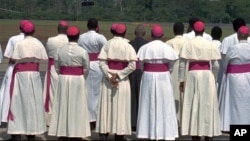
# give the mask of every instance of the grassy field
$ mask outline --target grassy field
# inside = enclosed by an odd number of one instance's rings
[[[36,31],[34,35],[36,37],[44,43],[47,39],[49,37],[57,35],[57,27],[58,21],[53,21],[31,20],[33,21],[35,25]],[[10,37],[14,35],[19,34],[19,20],[0,20],[0,43],[2,47],[3,52],[4,50],[7,42],[9,38]],[[220,26],[221,27],[223,31],[223,35],[221,39],[226,36],[232,33],[233,33],[232,26],[227,24],[227,25],[210,24],[206,24],[206,33],[210,33],[212,27],[216,25]],[[109,40],[112,36],[110,32],[110,28],[113,22],[107,22],[99,21],[99,23],[100,33],[104,35]],[[159,23],[163,26],[164,30],[164,36],[163,40],[165,41],[173,37],[174,37],[174,35],[172,29],[173,23]],[[126,38],[130,39],[130,40],[134,38],[134,30],[136,26],[140,22],[129,22],[124,24],[128,25],[127,26],[127,31]],[[70,26],[71,25],[75,25],[79,27],[82,33],[87,31],[86,22],[87,21],[69,21]],[[149,40],[150,40],[150,34],[151,26],[154,24],[159,24],[157,23],[143,23],[145,26],[146,31],[146,35],[145,38]],[[187,24],[185,24],[185,31],[187,28]]]

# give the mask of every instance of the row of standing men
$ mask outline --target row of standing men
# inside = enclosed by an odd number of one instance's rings
[[[221,130],[229,132],[229,125],[239,120],[235,118],[230,113],[228,105],[228,91],[224,92],[228,86],[224,85],[221,94],[217,97],[216,79],[220,90],[223,73],[218,72],[220,56],[219,46],[222,53],[222,60],[226,59],[227,48],[236,44],[239,39],[234,34],[232,39],[225,38],[220,46],[221,29],[217,27],[212,29],[213,42],[207,41],[212,39],[208,34],[204,33],[205,28],[204,23],[194,19],[190,20],[191,31],[183,36],[184,28],[182,23],[175,23],[173,29],[176,36],[165,43],[160,40],[164,34],[161,25],[154,26],[151,31],[152,41],[148,42],[142,37],[146,34],[143,25],[137,25],[135,32],[136,38],[130,42],[125,38],[126,28],[125,24],[113,24],[111,28],[114,37],[107,41],[105,37],[98,33],[98,21],[92,17],[88,22],[87,26],[89,30],[78,38],[80,32],[77,27],[68,28],[67,22],[61,21],[58,26],[58,36],[47,39],[46,48],[47,53],[42,49],[43,45],[36,39],[32,35],[34,31],[34,25],[29,21],[23,20],[20,24],[21,34],[9,40],[4,56],[10,58],[10,64],[6,72],[1,90],[1,117],[3,122],[8,122],[8,133],[12,135],[12,139],[20,138],[20,134],[25,134],[29,138],[33,139],[35,134],[42,134],[45,130],[45,123],[43,110],[45,109],[49,127],[49,135],[63,137],[83,137],[90,136],[89,121],[99,134],[101,139],[107,139],[108,133],[114,133],[117,140],[123,139],[125,135],[131,134],[131,120],[132,122],[132,131],[136,126],[137,138],[143,138],[173,140],[179,136],[179,128],[182,135],[191,135],[195,140],[205,135],[207,140],[214,136],[221,135]],[[42,96],[41,82],[31,82],[40,79],[37,70],[37,63],[41,59],[48,59],[48,70],[46,74],[43,92]],[[236,33],[241,26],[245,26],[244,20],[236,19],[233,24]],[[218,107],[217,100],[223,101]],[[239,33],[246,34],[246,29]],[[222,113],[219,117],[219,106]],[[240,120],[247,125],[246,120]],[[234,43],[228,44],[233,39]],[[36,51],[33,46],[38,46]],[[14,84],[11,76],[14,76]],[[23,40],[22,43],[16,40]],[[10,89],[13,94],[9,94]],[[22,106],[23,102],[27,105]]]

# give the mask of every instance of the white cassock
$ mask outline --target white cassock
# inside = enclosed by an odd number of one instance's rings
[[[48,135],[62,137],[74,137],[83,138],[91,135],[89,123],[89,120],[87,104],[87,96],[86,77],[88,76],[89,64],[89,59],[87,51],[82,48],[75,42],[69,42],[69,44],[58,49],[58,53],[55,57],[55,66],[58,71],[58,83],[57,92],[55,96],[50,125]],[[68,72],[63,72],[63,67],[68,69]],[[79,74],[74,74],[74,72],[78,72]],[[80,74],[79,72],[80,68]]]
[[[220,129],[220,121],[218,105],[217,101],[217,90],[216,83],[214,75],[214,70],[218,70],[219,66],[217,60],[219,60],[221,57],[218,47],[214,46],[212,42],[208,41],[200,36],[196,36],[194,39],[190,39],[182,48],[180,54],[180,68],[179,79],[184,82],[185,86],[183,97],[183,106],[181,128],[181,135],[202,136],[207,136],[211,137],[213,136],[217,136],[221,134]],[[186,71],[186,65],[188,65],[187,67],[189,71]]]
[[[59,48],[67,44],[68,44],[68,39],[66,34],[59,34],[56,36],[48,38],[47,42],[46,43],[46,51],[49,58],[48,63],[47,69],[44,80],[43,94],[44,98],[44,102],[45,110],[47,118],[47,124],[49,124],[49,120],[50,120],[53,107],[52,108],[53,104],[54,98],[56,92],[58,81],[58,75],[55,69],[54,62],[54,58],[57,53],[58,48]],[[50,75],[50,80],[48,80],[48,78]]]
[[[30,135],[43,134],[46,130],[46,125],[45,114],[43,105],[42,84],[39,69],[39,61],[48,59],[45,48],[41,42],[35,38],[31,36],[27,36],[22,40],[15,44],[12,59],[15,59],[16,61],[13,72],[14,78],[11,82],[13,85],[13,89],[9,88],[14,91],[11,95],[10,106],[10,111],[9,117],[7,133],[10,134],[23,134]]]
[[[250,125],[250,92],[249,94],[250,88],[250,44],[246,40],[242,40],[236,44],[228,48],[225,58],[223,62],[223,71],[225,75],[223,79],[221,84],[220,95],[220,103],[221,130],[224,131],[230,131],[230,124],[239,124]]]
[[[179,127],[180,125],[180,118],[181,114],[182,102],[183,97],[179,90],[179,84],[180,82],[178,80],[179,64],[179,60],[176,60],[174,64],[173,71],[171,73],[171,79],[172,81],[174,94],[175,102],[177,116]],[[173,38],[165,42],[169,45],[174,49],[178,56],[179,56],[179,53],[183,45],[187,40],[187,39],[180,35],[178,35]]]
[[[195,38],[195,32],[192,30],[191,32],[183,34],[183,37],[187,39],[191,39]],[[212,39],[211,35],[205,32],[204,32],[202,37],[207,40],[210,41],[212,41]]]
[[[167,140],[173,140],[178,137],[178,128],[174,97],[173,89],[172,85],[170,72],[173,66],[175,60],[179,59],[178,58],[177,54],[172,47],[163,42],[159,40],[153,40],[140,48],[137,54],[143,73],[141,83],[139,101],[139,106],[137,126],[137,130],[136,134],[138,138],[146,138],[158,140],[160,139]],[[156,68],[155,65],[161,65],[160,69],[164,68],[164,66],[167,66],[168,70],[150,70]],[[154,66],[146,68],[147,64]]]
[[[13,70],[14,64],[9,64],[6,70],[6,72],[3,78],[1,87],[0,92],[0,125],[2,121],[3,122],[7,122],[9,120],[7,120],[9,108],[10,100],[10,95],[9,91],[11,78]],[[10,58],[11,58],[13,53],[14,47],[15,44],[19,41],[24,39],[24,34],[22,33],[19,34],[11,37],[10,38],[8,41],[4,54],[5,57]]]
[[[215,79],[217,83],[217,87],[218,86],[219,80],[223,79],[221,78],[222,76],[222,68],[221,70],[222,64],[222,59],[218,61],[219,63],[219,67],[220,67],[218,71],[218,72],[215,73]],[[217,40],[212,40],[212,42],[217,48],[218,46],[219,51],[221,47],[221,41]]]
[[[128,76],[131,73],[136,69],[136,62],[137,58],[136,53],[133,47],[126,41],[121,37],[115,36],[107,42],[103,47],[98,57],[103,75],[101,89],[101,93],[98,110],[96,127],[96,131],[100,133],[114,133],[120,135],[127,135],[131,134],[131,95],[130,82]],[[107,79],[107,77],[111,77],[109,71],[113,73],[117,73],[120,79],[119,80],[118,88],[112,87],[110,83]]]
[[[100,95],[100,91],[103,74],[100,68],[98,59],[97,58],[101,49],[103,46],[107,41],[107,40],[103,35],[98,33],[93,30],[91,30],[81,35],[80,36],[78,40],[78,44],[83,48],[89,53],[90,63],[90,68],[88,76],[86,80],[87,87],[88,93],[88,104],[89,118],[90,122],[92,122],[96,121],[97,117],[97,113]]]

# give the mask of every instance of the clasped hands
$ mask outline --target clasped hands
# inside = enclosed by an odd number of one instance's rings
[[[119,81],[119,77],[117,73],[108,72],[111,76],[112,77],[108,78],[108,80],[112,86],[113,87],[117,88],[118,86]]]

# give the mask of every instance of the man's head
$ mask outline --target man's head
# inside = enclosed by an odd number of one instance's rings
[[[220,40],[220,39],[222,35],[222,29],[218,26],[214,26],[211,30],[211,35],[214,41],[215,40]]]
[[[98,26],[98,20],[94,18],[90,18],[87,23],[87,26],[88,30],[92,30],[96,31],[96,29]]]
[[[247,40],[247,39],[249,36],[249,28],[246,26],[241,26],[238,30],[237,35],[239,40]]]
[[[181,22],[176,22],[173,26],[173,31],[175,35],[183,35],[184,31],[184,24]]]
[[[135,36],[140,37],[144,37],[145,36],[145,32],[144,25],[142,24],[140,24],[136,26],[135,31]]]
[[[198,21],[199,21],[199,19],[195,17],[194,17],[190,19],[189,20],[189,24],[188,29],[187,33],[188,32],[192,31],[194,27],[194,23]]]
[[[73,42],[77,42],[78,38],[79,38],[80,32],[79,28],[76,26],[69,26],[69,28],[67,30],[67,36],[69,40],[69,41]]]
[[[32,35],[35,31],[35,27],[33,23],[29,21],[30,22],[25,23],[22,28],[23,30],[23,34],[24,32],[25,36]]]
[[[121,23],[117,25],[115,29],[115,33],[117,33],[115,35],[117,36],[124,37],[126,33],[126,25]]]
[[[151,37],[154,39],[158,39],[162,38],[164,34],[164,30],[163,30],[162,26],[158,25],[156,25],[152,27],[151,32]]]
[[[22,32],[23,32],[23,28],[24,26],[27,22],[31,22],[28,20],[21,20],[19,24],[19,28],[21,31]]]
[[[246,24],[244,20],[245,19],[240,18],[236,18],[233,22],[233,28],[236,33],[241,26],[246,26]]]
[[[194,23],[193,29],[196,35],[202,35],[205,29],[205,25],[202,21],[198,21]]]
[[[58,25],[58,29],[57,27],[58,31],[58,33],[62,34],[66,34],[69,24],[68,26],[68,22],[64,21],[60,21]]]
[[[115,31],[118,24],[119,23],[113,23],[111,26],[110,31],[114,37],[115,33],[116,35],[116,31]]]

